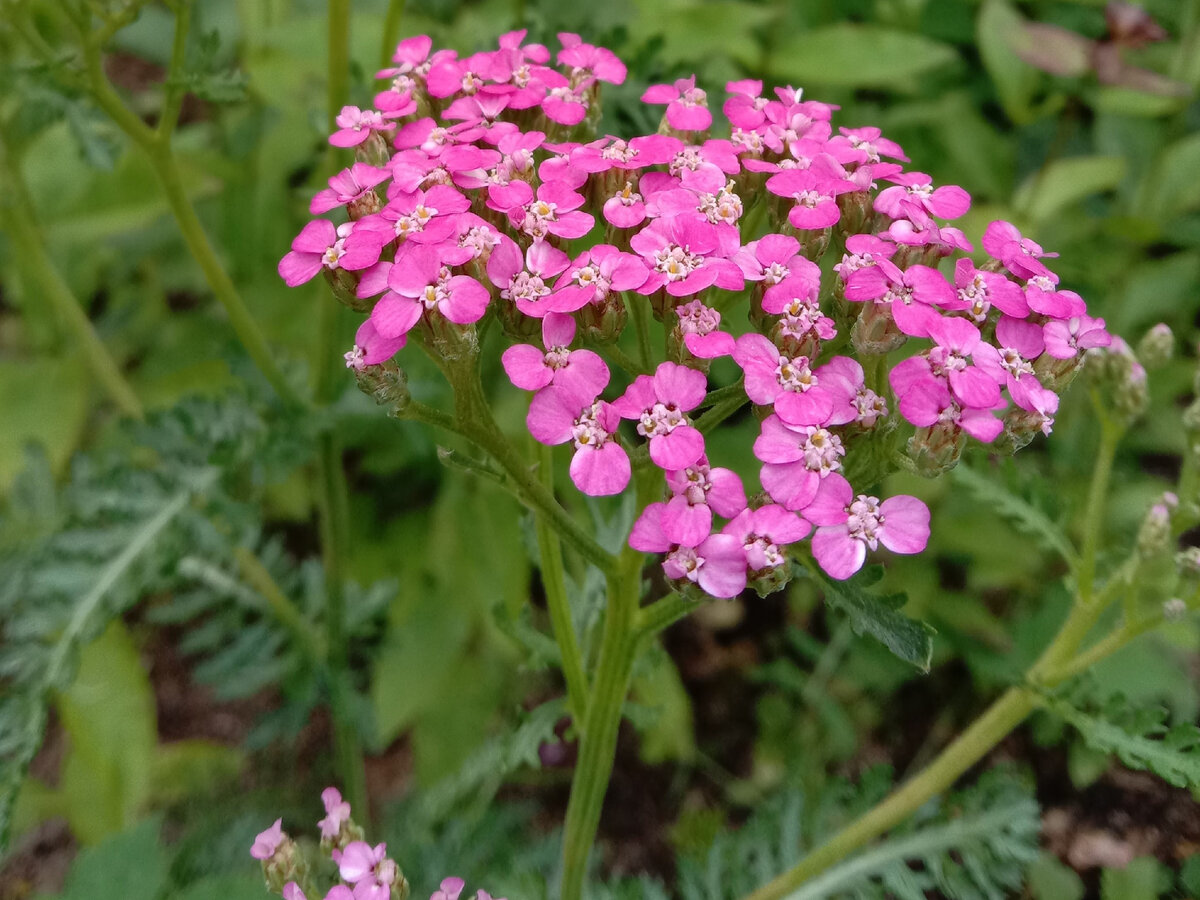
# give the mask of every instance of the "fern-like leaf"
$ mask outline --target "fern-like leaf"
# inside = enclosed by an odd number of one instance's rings
[[[1040,540],[1044,545],[1054,549],[1073,569],[1076,559],[1075,550],[1061,529],[1044,513],[1028,501],[1006,489],[995,479],[986,477],[964,465],[959,465],[952,472],[953,479],[970,492],[990,510],[1013,523],[1021,531]]]

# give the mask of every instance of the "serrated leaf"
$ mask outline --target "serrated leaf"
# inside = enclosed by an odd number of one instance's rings
[[[773,51],[770,62],[772,75],[783,80],[805,85],[812,84],[853,87],[897,88],[899,84],[954,62],[958,56],[949,45],[912,33],[865,25],[842,23],[805,31],[792,37],[783,39]]]
[[[859,635],[867,634],[875,638],[897,656],[924,672],[929,672],[933,649],[932,636],[937,632],[930,625],[909,618],[899,611],[906,601],[904,595],[877,595],[867,592],[857,578],[844,581],[835,580],[815,570],[811,573],[820,582],[827,602],[847,615],[854,632]]]
[[[1040,700],[1043,706],[1072,726],[1091,748],[1116,755],[1127,767],[1150,771],[1177,787],[1200,787],[1200,727],[1190,723],[1183,723],[1168,729],[1163,722],[1165,710],[1129,710],[1120,698],[1113,698],[1106,706],[1103,717],[1081,711],[1065,699],[1047,697]],[[1130,719],[1129,727],[1112,720],[1119,717]]]
[[[1022,531],[1040,539],[1044,545],[1054,549],[1072,568],[1075,563],[1075,551],[1065,534],[1043,513],[1024,499],[1007,490],[993,479],[985,477],[968,466],[960,464],[952,472],[952,477],[959,483],[977,497],[984,508],[1014,523]]]

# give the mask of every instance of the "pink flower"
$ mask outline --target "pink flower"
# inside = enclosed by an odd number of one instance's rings
[[[253,858],[263,861],[270,859],[286,838],[281,827],[282,819],[278,818],[271,827],[257,835],[251,849],[250,853]]]
[[[892,315],[901,332],[910,336],[926,337],[933,320],[938,317],[934,307],[949,307],[955,305],[957,298],[954,290],[938,270],[922,265],[914,265],[902,271],[890,261],[881,259],[874,266],[858,269],[851,274],[846,284],[845,298],[852,301],[869,300],[889,304]]]
[[[707,306],[697,299],[676,307],[674,311],[678,318],[677,329],[688,352],[699,359],[712,359],[731,355],[736,347],[732,335],[718,330],[721,319],[720,313],[714,309]]]
[[[464,880],[457,877],[448,877],[441,882],[440,888],[431,895],[430,900],[458,900],[465,886]]]
[[[731,469],[710,466],[706,457],[702,456],[696,463],[682,470],[666,473],[667,484],[674,496],[665,504],[661,523],[664,534],[674,544],[685,546],[698,546],[711,533],[713,512],[726,518],[734,517],[746,507],[746,495],[740,479]]]
[[[781,417],[794,424],[819,425],[827,423],[834,409],[836,397],[828,391],[818,386],[819,380],[810,368],[806,357],[791,358],[781,353],[776,346],[760,334],[748,333],[737,339],[733,355],[734,359],[744,372],[746,393],[752,402],[765,406],[773,405]]]
[[[795,203],[789,212],[788,221],[797,229],[819,229],[831,226],[839,220],[841,215],[836,199],[838,195],[856,190],[856,186],[850,181],[816,171],[815,167],[807,169],[790,169],[771,176],[766,183],[767,190],[779,196],[792,198]]]
[[[1059,254],[1045,252],[1040,245],[1029,239],[1023,238],[1019,230],[1010,223],[998,220],[990,223],[985,230],[983,237],[983,246],[990,255],[1004,264],[1007,269],[1018,277],[1027,279],[1037,276],[1051,276],[1050,270],[1039,260],[1044,257],[1055,257]]]
[[[355,270],[367,268],[378,260],[382,245],[376,240],[367,240],[357,246],[347,246],[347,240],[355,229],[355,223],[348,222],[337,228],[328,220],[318,219],[307,223],[291,245],[292,249],[279,263],[278,272],[289,287],[295,287],[310,280],[324,268],[332,270],[341,269]]]
[[[904,162],[908,161],[900,146],[891,140],[882,137],[880,129],[872,127],[850,129],[842,127],[838,136],[832,137],[828,143],[830,152],[842,163],[877,163],[884,156]]]
[[[970,206],[970,195],[959,186],[942,186],[934,190],[930,176],[923,173],[911,172],[887,177],[895,186],[884,189],[877,196],[874,203],[875,209],[895,219],[909,218],[913,211],[945,219],[955,219],[965,214]]]
[[[914,497],[902,495],[880,502],[877,498],[860,494],[855,498],[847,481],[834,482],[834,490],[818,505],[810,506],[805,512],[805,516],[820,526],[812,538],[812,551],[818,563],[827,574],[836,579],[847,579],[862,567],[868,549],[875,550],[880,542],[895,553],[916,554],[925,549],[929,535],[929,511],[923,502]]]
[[[452,186],[434,185],[427,190],[416,189],[410,192],[395,191],[374,221],[390,230],[389,238],[415,241],[419,243],[435,244],[443,242],[455,232],[455,215],[466,212],[470,207],[470,201]]]
[[[721,255],[725,249],[717,228],[708,222],[684,215],[675,215],[657,219],[630,239],[631,248],[640,255],[651,273],[638,291],[643,294],[650,294],[662,287],[673,297],[690,296],[713,284],[728,290],[739,290],[744,282],[741,272],[735,263]]]
[[[982,341],[979,330],[966,319],[953,317],[938,317],[931,320],[929,334],[936,346],[921,356],[911,357],[896,365],[889,375],[890,384],[901,401],[901,411],[905,409],[903,398],[916,381],[930,378],[943,380],[960,406],[976,409],[992,409],[999,403],[1003,371],[998,353],[992,345]],[[969,357],[976,365],[968,364]]]
[[[591,496],[605,496],[620,493],[628,484],[631,474],[630,460],[615,437],[621,418],[611,404],[598,400],[581,400],[571,389],[552,385],[539,391],[532,400],[526,422],[531,435],[539,442],[550,446],[572,441],[576,449],[569,469],[572,481],[580,491]]]
[[[1069,359],[1075,357],[1079,350],[1110,346],[1113,337],[1105,331],[1105,320],[1084,315],[1066,320],[1056,320],[1046,323],[1043,332],[1045,344],[1045,351],[1048,355],[1057,359]]]
[[[707,107],[706,93],[695,86],[695,75],[685,79],[679,79],[672,85],[665,84],[652,86],[645,91],[641,98],[643,102],[656,105],[667,104],[666,118],[670,127],[678,131],[704,131],[712,125],[712,117]]]
[[[317,193],[310,204],[310,213],[315,215],[324,213],[339,206],[353,204],[372,193],[375,186],[388,179],[391,174],[388,170],[374,167],[357,161],[349,168],[330,178],[328,188]],[[379,208],[376,200],[374,208]]]
[[[582,42],[578,35],[570,33],[559,33],[558,37],[563,48],[556,57],[560,64],[570,67],[580,73],[589,73],[598,79],[613,84],[623,84],[627,74],[627,67],[611,50]]]
[[[358,146],[366,141],[373,131],[381,132],[394,130],[396,126],[394,122],[388,122],[378,110],[363,110],[356,106],[343,106],[335,121],[339,128],[329,139],[330,144],[343,148]]]
[[[335,857],[341,878],[354,885],[353,900],[390,900],[392,887],[401,880],[400,870],[395,862],[386,856],[386,845],[382,842],[373,848],[363,841],[353,841]]]
[[[555,301],[549,281],[568,267],[569,259],[565,252],[542,240],[536,240],[529,246],[523,261],[518,244],[503,235],[491,254],[487,264],[488,278],[499,288],[501,298],[512,301],[522,314],[539,319],[550,312],[568,310],[572,305],[565,298]],[[583,306],[582,302],[573,308]]]
[[[644,552],[668,553],[663,565],[665,575],[671,580],[694,582],[709,595],[719,598],[731,598],[737,596],[746,586],[746,555],[741,542],[735,535],[720,533],[710,535],[696,547],[675,546],[663,531],[664,503],[649,504],[634,525],[629,540],[630,547]]]
[[[785,563],[786,558],[781,548],[802,539],[810,532],[811,525],[798,515],[777,504],[770,504],[753,510],[744,509],[722,529],[722,533],[736,536],[742,543],[748,567],[752,573],[777,568]]]
[[[969,258],[960,258],[955,265],[955,284],[959,301],[977,324],[981,325],[986,321],[989,310],[994,306],[1007,316],[1023,318],[1029,314],[1029,307],[1021,287],[1000,274],[976,269]]]
[[[490,295],[486,288],[470,276],[454,275],[442,264],[436,251],[425,245],[406,243],[397,251],[395,264],[381,263],[379,270],[373,270],[370,278],[365,276],[359,286],[359,296],[370,296],[379,279],[376,271],[384,274],[388,289],[373,308],[370,319],[380,336],[391,338],[404,334],[413,327],[425,310],[435,310],[448,320],[457,324],[468,324],[478,321],[485,311]]]
[[[760,472],[760,481],[770,497],[790,510],[802,510],[818,495],[822,484],[842,468],[841,459],[846,453],[840,438],[821,426],[791,426],[775,414],[763,421],[760,434],[754,445],[754,455],[764,463]]]
[[[638,433],[648,438],[650,458],[661,468],[668,471],[684,469],[696,463],[704,453],[704,437],[692,425],[685,414],[698,406],[706,395],[707,380],[703,373],[671,362],[662,362],[653,376],[639,375],[618,400],[611,404],[622,418],[636,420]]]
[[[336,838],[340,831],[342,825],[349,820],[351,813],[350,803],[344,801],[339,791],[333,787],[328,787],[322,792],[321,796],[327,815],[318,823],[323,840],[332,840]]]
[[[608,384],[610,373],[604,361],[594,352],[584,349],[570,350],[569,346],[575,335],[576,325],[571,317],[557,313],[548,313],[542,320],[544,352],[531,345],[515,345],[506,349],[502,355],[502,365],[514,385],[521,389],[537,391],[551,384],[567,389],[584,402],[595,400]]]
[[[556,284],[552,299],[556,311],[572,312],[590,303],[602,304],[612,291],[622,292],[640,288],[649,275],[644,264],[637,256],[619,251],[617,247],[600,243],[575,258]]]

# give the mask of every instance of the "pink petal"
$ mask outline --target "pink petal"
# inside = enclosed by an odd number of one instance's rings
[[[524,390],[539,390],[549,384],[555,371],[546,365],[543,352],[531,345],[512,345],[504,351],[501,358],[502,365],[514,386]]]
[[[812,539],[812,552],[817,562],[826,573],[837,580],[846,580],[861,568],[866,556],[866,547],[864,543],[849,536],[846,525],[818,528]]]
[[[614,441],[609,441],[597,449],[583,446],[577,450],[570,463],[570,476],[577,489],[589,496],[608,496],[621,493],[628,484],[631,476],[631,467],[629,459],[623,448]]]
[[[914,554],[923,551],[927,544],[930,533],[930,512],[927,506],[917,498],[905,495],[899,495],[886,500],[879,506],[884,523],[879,533],[879,539],[886,547],[894,552],[904,554]]]
[[[653,462],[661,468],[667,471],[684,469],[696,463],[704,452],[704,439],[702,434],[691,426],[682,425],[675,428],[671,433],[652,437],[649,443],[649,453]]]

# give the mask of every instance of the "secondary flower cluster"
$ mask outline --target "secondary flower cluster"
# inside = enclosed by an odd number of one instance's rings
[[[344,108],[332,144],[357,148],[358,160],[313,199],[313,214],[345,209],[347,222],[316,219],[305,227],[278,269],[290,286],[324,272],[340,300],[367,314],[346,364],[361,371],[387,363],[414,333],[427,350],[451,366],[475,350],[475,326],[492,316],[512,342],[501,361],[514,386],[533,393],[526,424],[536,441],[572,445],[571,477],[578,489],[596,497],[625,491],[635,462],[646,457],[664,473],[664,498],[642,510],[629,541],[638,550],[665,554],[665,574],[721,598],[778,585],[789,546],[811,534],[815,560],[834,578],[848,578],[879,544],[897,553],[919,553],[927,543],[930,513],[918,499],[858,494],[845,475],[849,451],[859,445],[870,484],[892,467],[892,437],[901,418],[916,427],[906,447],[910,467],[931,475],[955,465],[968,437],[1016,448],[1052,426],[1058,395],[1088,350],[1110,343],[1104,326],[1044,263],[1052,255],[1004,221],[988,225],[978,267],[966,236],[950,224],[971,206],[967,191],[903,169],[904,151],[874,128],[832,128],[833,109],[788,86],[766,96],[759,81],[730,82],[724,108],[731,136],[711,139],[707,96],[691,78],[648,88],[642,100],[667,106],[660,134],[589,140],[585,130],[598,118],[600,84],[623,82],[626,69],[612,53],[564,33],[554,69],[550,51],[516,31],[501,37],[498,50],[461,57],[418,36],[400,43],[374,109]],[[754,448],[763,493],[749,499],[740,475],[709,463],[705,433],[737,406],[751,402],[762,424]],[[742,370],[741,387],[710,394],[707,372],[723,356]],[[650,359],[650,315],[661,324],[667,359]],[[638,330],[640,359],[615,345],[630,319]],[[744,299],[748,324],[722,330],[723,317]],[[626,370],[618,390],[605,358],[583,344],[610,352]],[[918,351],[888,367],[888,355],[913,339]]]
[[[351,808],[336,788],[328,787],[321,794],[327,816],[318,822],[321,838],[321,849],[329,854],[337,865],[340,881],[321,896],[326,900],[405,900],[409,893],[409,887],[397,864],[386,856],[386,845],[382,843],[372,846],[363,840],[362,829],[351,819]],[[283,900],[307,900],[308,896],[300,883],[308,881],[308,866],[297,845],[282,829],[282,819],[277,819],[271,827],[257,835],[250,852],[253,857],[261,861],[268,888],[282,895]],[[431,895],[430,900],[459,900],[465,887],[464,879],[451,877],[443,880],[439,888]],[[474,900],[493,900],[490,894],[480,889]]]

